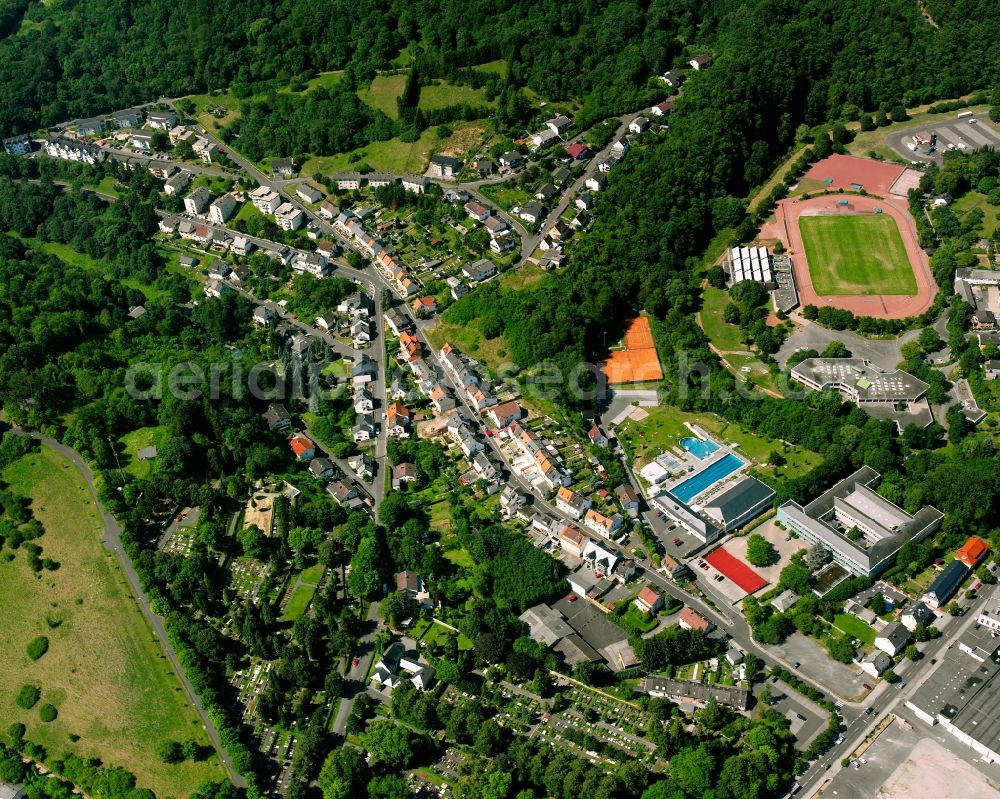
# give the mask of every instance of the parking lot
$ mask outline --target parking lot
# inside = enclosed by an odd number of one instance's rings
[[[942,164],[944,153],[951,151],[971,152],[984,147],[1000,148],[1000,134],[990,121],[986,112],[959,119],[952,114],[942,115],[940,119],[929,120],[922,125],[908,128],[888,135],[885,142],[891,149],[909,161]],[[929,139],[936,133],[937,137],[935,144],[914,144],[914,134],[925,134]],[[910,149],[911,144],[916,149]],[[927,152],[933,147],[933,152]]]

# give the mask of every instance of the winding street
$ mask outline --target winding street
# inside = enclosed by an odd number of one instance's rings
[[[142,612],[167,656],[190,701],[194,707],[232,783],[238,788],[246,788],[246,782],[234,769],[228,752],[223,744],[216,728],[202,705],[199,697],[193,688],[166,633],[163,618],[154,612],[151,608],[148,596],[142,587],[138,576],[122,545],[119,524],[106,510],[98,498],[92,472],[79,453],[49,437],[15,427],[13,431],[19,435],[26,435],[55,451],[73,464],[83,476],[104,525],[103,543],[106,549],[116,552],[122,569]]]

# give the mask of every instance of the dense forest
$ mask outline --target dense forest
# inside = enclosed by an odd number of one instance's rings
[[[0,20],[0,131],[4,135],[155,99],[220,88],[279,86],[323,70],[346,69],[351,81],[364,81],[391,64],[405,46],[419,42],[443,75],[502,57],[512,62],[511,79],[552,100],[581,98],[585,113],[623,111],[649,76],[665,71],[697,47],[713,51],[730,93],[741,102],[714,106],[735,129],[761,124],[778,129],[783,112],[802,113],[813,121],[839,115],[850,105],[872,110],[886,101],[910,103],[959,95],[1000,78],[1000,56],[992,46],[999,23],[989,0],[969,0],[954,4],[933,0],[927,7],[942,29],[936,30],[922,20],[917,4],[903,0],[815,0],[805,3],[763,0],[748,4],[735,0],[683,1],[679,3],[596,0],[580,6],[548,0],[527,5],[509,0],[454,3],[438,0],[351,3],[340,0],[313,2],[196,1],[169,7],[153,2],[60,0],[52,3],[6,2]],[[776,82],[786,91],[779,105],[768,101]]]

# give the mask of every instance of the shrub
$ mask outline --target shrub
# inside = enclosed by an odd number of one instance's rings
[[[42,636],[38,636],[28,643],[26,650],[28,655],[32,660],[38,660],[47,652],[49,645],[48,637]]]
[[[27,684],[23,685],[18,693],[15,701],[18,706],[26,710],[31,709],[38,701],[40,697],[40,688],[37,686]]]
[[[58,715],[58,711],[53,705],[46,703],[41,706],[39,712],[40,717],[43,722],[48,723],[54,721]]]

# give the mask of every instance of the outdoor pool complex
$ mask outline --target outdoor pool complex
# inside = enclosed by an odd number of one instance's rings
[[[680,445],[688,452],[692,454],[703,461],[720,448],[715,442],[691,437],[680,439]]]
[[[672,488],[668,490],[675,498],[686,504],[712,486],[737,470],[744,465],[744,461],[732,453],[727,454],[710,464],[706,468]]]

